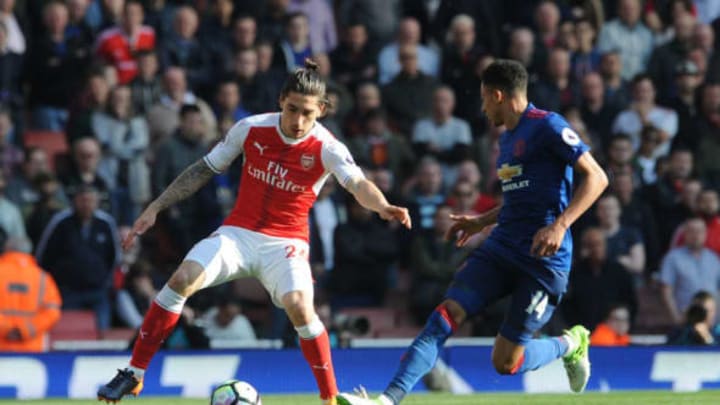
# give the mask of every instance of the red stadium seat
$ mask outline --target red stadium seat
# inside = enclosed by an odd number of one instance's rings
[[[46,151],[51,169],[55,170],[55,164],[57,159],[68,152],[69,148],[66,139],[65,133],[52,131],[41,131],[27,130],[23,136],[23,143],[27,149],[27,147],[38,147]]]
[[[60,319],[50,333],[51,340],[93,340],[98,339],[98,332],[94,312],[90,310],[63,310]]]
[[[130,328],[113,328],[104,332],[102,336],[103,340],[117,340],[130,341],[134,337],[136,333],[136,329]]]

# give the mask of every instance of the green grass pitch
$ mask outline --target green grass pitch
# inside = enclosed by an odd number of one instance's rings
[[[720,391],[706,391],[695,393],[675,393],[667,391],[648,391],[640,392],[588,393],[580,395],[565,394],[561,395],[539,394],[480,394],[455,396],[446,394],[418,394],[408,396],[402,405],[505,405],[518,404],[563,405],[573,404],[582,405],[606,405],[625,404],[629,405],[646,404],[673,404],[701,405],[720,404]],[[207,405],[208,401],[199,399],[182,399],[166,397],[168,398],[131,398],[123,400],[121,404],[134,405]],[[319,405],[320,401],[315,395],[281,396],[268,395],[263,397],[263,405]],[[65,400],[11,401],[0,400],[0,404],[70,405],[97,405],[101,403],[91,400]]]

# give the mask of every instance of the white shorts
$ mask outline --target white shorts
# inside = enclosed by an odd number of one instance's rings
[[[292,238],[273,237],[235,226],[221,226],[213,233],[193,246],[184,259],[197,262],[203,267],[206,275],[202,288],[214,286],[242,277],[256,277],[269,293],[275,305],[281,308],[283,307],[281,298],[287,293],[293,291],[301,291],[313,295],[313,280],[308,259],[309,247],[306,241]]]

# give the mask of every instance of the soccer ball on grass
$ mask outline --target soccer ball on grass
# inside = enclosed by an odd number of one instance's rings
[[[235,380],[230,380],[218,385],[214,390],[211,398],[210,405],[263,405],[259,394],[255,388],[247,382]]]

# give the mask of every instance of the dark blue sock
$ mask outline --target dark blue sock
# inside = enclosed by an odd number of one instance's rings
[[[430,316],[423,330],[415,339],[403,357],[397,372],[385,391],[384,395],[391,399],[397,405],[423,376],[429,372],[435,364],[441,349],[447,339],[454,332],[454,326],[444,307],[439,307]]]
[[[568,345],[565,339],[560,337],[553,337],[555,338],[531,339],[525,347],[524,359],[517,370],[516,373],[523,373],[527,371],[535,370],[563,356],[568,349]]]

